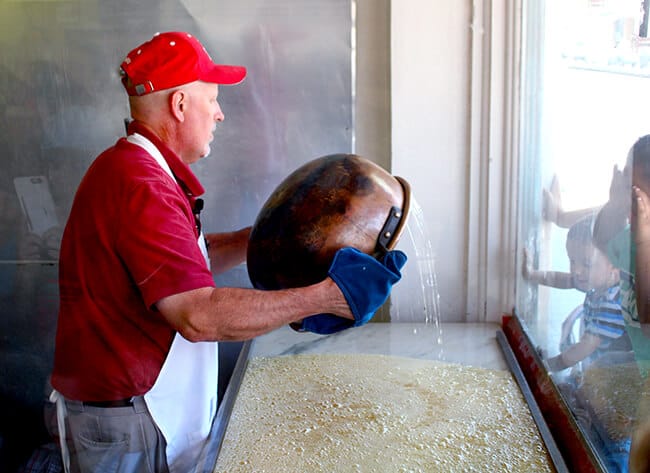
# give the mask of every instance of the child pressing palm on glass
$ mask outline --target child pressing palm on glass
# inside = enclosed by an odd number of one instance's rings
[[[571,226],[567,235],[566,248],[570,263],[570,272],[546,271],[531,270],[528,253],[524,252],[524,262],[523,275],[528,281],[560,289],[576,289],[586,294],[581,310],[575,311],[563,322],[562,333],[562,340],[568,340],[575,319],[582,317],[583,328],[579,341],[573,344],[561,343],[561,353],[547,360],[549,371],[559,371],[570,367],[583,360],[590,361],[610,351],[630,351],[630,345],[625,333],[624,322],[620,304],[621,298],[619,287],[619,271],[611,263],[605,254],[593,245],[592,234],[593,217],[586,217]]]

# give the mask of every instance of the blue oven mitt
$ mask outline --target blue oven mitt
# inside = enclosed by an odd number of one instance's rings
[[[330,314],[319,314],[304,318],[298,329],[302,331],[308,331],[320,334],[331,334],[352,327],[364,325],[372,318],[377,310],[384,304],[390,293],[393,285],[401,279],[401,269],[407,261],[406,254],[398,250],[389,251],[383,258],[381,262],[371,256],[351,247],[341,249],[337,252],[329,269],[328,274],[340,288],[354,316],[355,321]]]

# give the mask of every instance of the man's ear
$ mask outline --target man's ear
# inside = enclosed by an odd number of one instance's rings
[[[171,93],[169,97],[169,102],[170,110],[172,114],[178,121],[183,122],[185,113],[188,105],[188,101],[189,97],[186,91],[182,89],[178,89]]]

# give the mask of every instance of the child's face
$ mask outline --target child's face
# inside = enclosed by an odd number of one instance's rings
[[[599,250],[591,243],[585,243],[573,240],[568,240],[566,244],[566,248],[570,263],[570,269],[576,289],[585,292],[593,289],[599,292],[605,290],[618,282],[618,273],[604,253]]]

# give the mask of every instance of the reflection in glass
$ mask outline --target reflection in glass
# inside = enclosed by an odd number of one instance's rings
[[[525,20],[524,65],[524,93],[522,129],[522,157],[521,277],[518,283],[517,312],[581,430],[606,471],[645,471],[650,462],[650,384],[647,379],[650,356],[650,338],[643,331],[650,283],[650,252],[645,260],[645,234],[650,242],[650,203],[644,191],[650,189],[650,122],[646,113],[650,104],[650,46],[642,8],[645,1],[550,1],[529,3]],[[633,184],[642,191],[633,192]]]

